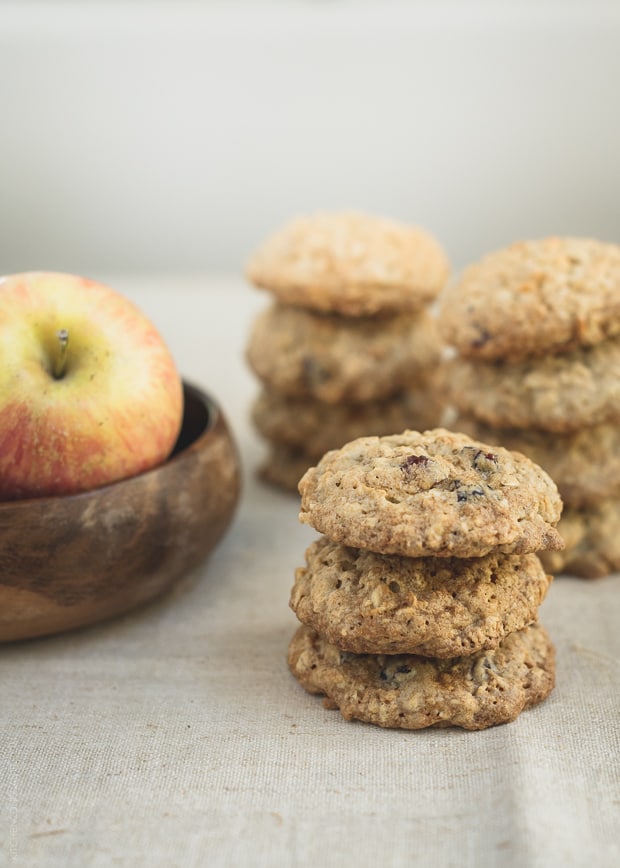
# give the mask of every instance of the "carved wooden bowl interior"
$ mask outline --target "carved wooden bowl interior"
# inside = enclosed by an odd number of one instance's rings
[[[232,519],[240,492],[240,469],[238,453],[228,425],[215,402],[195,387],[184,383],[185,407],[182,429],[172,456],[162,465],[141,475],[81,494],[0,503],[0,641],[31,638],[88,625],[125,612],[161,594],[204,559],[221,538]]]

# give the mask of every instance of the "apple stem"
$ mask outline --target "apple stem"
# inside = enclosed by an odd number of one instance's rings
[[[67,329],[60,329],[57,333],[57,337],[59,344],[59,352],[56,358],[53,374],[56,379],[60,379],[64,376],[66,364],[67,350],[69,337],[69,333]]]

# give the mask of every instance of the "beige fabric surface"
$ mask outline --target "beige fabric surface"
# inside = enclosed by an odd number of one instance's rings
[[[117,288],[133,297],[161,328],[185,376],[217,396],[233,428],[244,459],[245,490],[234,524],[209,561],[162,599],[134,613],[90,629],[36,641],[0,647],[0,866],[53,866],[361,866],[618,866],[620,857],[620,576],[592,582],[558,577],[540,613],[558,649],[558,684],[548,701],[511,724],[477,733],[450,730],[409,733],[346,722],[300,688],[286,670],[286,647],[297,623],[287,604],[294,572],[315,532],[298,524],[296,498],[265,488],[252,475],[263,450],[248,421],[249,404],[258,387],[245,367],[242,354],[250,322],[267,301],[237,280],[108,278]]]

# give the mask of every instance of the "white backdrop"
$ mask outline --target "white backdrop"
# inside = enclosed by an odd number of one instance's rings
[[[83,272],[239,271],[249,253],[267,232],[296,213],[323,208],[361,208],[424,224],[439,235],[457,267],[489,250],[519,238],[566,232],[620,241],[620,2],[560,2],[325,2],[51,2],[0,2],[0,273],[41,267]]]

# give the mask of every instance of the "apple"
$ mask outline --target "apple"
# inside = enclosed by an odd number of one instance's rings
[[[72,494],[136,475],[166,460],[173,448],[181,425],[183,409],[182,384],[172,357],[157,329],[132,302],[108,287],[83,277],[58,273],[32,272],[0,278],[0,500]]]

